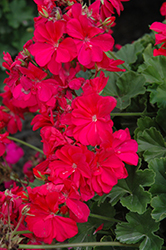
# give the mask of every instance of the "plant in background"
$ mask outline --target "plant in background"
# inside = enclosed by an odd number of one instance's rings
[[[5,70],[2,66],[3,56],[3,51],[9,52],[10,53],[13,58],[17,55],[18,51],[22,50],[22,48],[24,44],[27,40],[31,39],[33,35],[33,17],[37,14],[36,11],[35,6],[32,1],[28,1],[24,0],[21,1],[17,0],[3,0],[1,1],[0,2],[0,55],[1,53],[0,60],[0,85],[1,91],[3,88],[3,81],[6,77]]]
[[[80,2],[74,1],[34,0],[37,5],[40,16],[35,18],[35,28],[33,40],[29,40],[14,60],[9,53],[4,53],[3,67],[7,70],[8,78],[4,80],[5,84],[0,112],[1,118],[1,157],[5,162],[2,173],[6,174],[5,169],[9,165],[8,152],[12,140],[26,145],[39,152],[22,167],[26,177],[22,180],[10,170],[7,177],[15,181],[13,187],[0,192],[0,201],[1,209],[0,218],[1,222],[0,232],[2,236],[0,247],[7,249],[45,249],[49,248],[102,249],[127,249],[154,250],[165,249],[166,181],[166,148],[165,139],[166,133],[165,108],[165,68],[166,60],[164,55],[155,56],[155,46],[165,41],[164,24],[154,23],[150,27],[159,33],[156,37],[156,44],[154,34],[146,35],[131,44],[124,45],[118,52],[113,52],[114,41],[111,29],[115,19],[112,15],[114,7],[119,15],[123,8],[122,1],[96,1],[88,6]],[[41,140],[43,144],[43,150],[35,147],[10,135],[22,130],[22,121],[27,113],[31,113],[33,117],[31,123],[34,131],[40,129]],[[11,154],[15,163],[22,156],[22,152],[17,159]]]

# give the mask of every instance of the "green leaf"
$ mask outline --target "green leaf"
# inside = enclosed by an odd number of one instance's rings
[[[45,182],[38,179],[36,179],[28,185],[32,188],[39,186],[41,186],[45,184]]]
[[[159,223],[156,223],[151,217],[151,211],[149,208],[145,213],[140,215],[140,214],[129,212],[126,216],[126,220],[129,222],[124,222],[120,224],[117,225],[116,232],[117,238],[120,242],[128,244],[134,244],[138,242],[141,242],[139,249],[142,250],[160,250],[163,243],[163,239],[162,239],[153,233],[159,229]]]
[[[137,120],[137,129],[134,131],[135,137],[136,140],[139,134],[143,134],[141,133],[146,129],[148,129],[152,127],[156,127],[156,128],[158,127],[156,121],[155,123],[155,118],[151,118],[147,116],[143,117],[142,117]]]
[[[166,106],[166,97],[165,99],[166,93],[166,82],[163,83],[162,83],[157,87],[153,88],[153,86],[148,88],[148,92],[149,91],[151,92],[150,97],[150,102],[153,104],[157,103],[157,106],[160,108],[164,108],[165,110]]]
[[[143,157],[144,155],[145,161],[149,161],[154,158],[158,158],[161,157],[166,156],[166,148],[164,140],[162,136],[158,130],[156,128],[152,127],[150,129],[146,129],[141,133],[143,134],[138,134],[138,140],[137,138],[138,146],[138,152],[144,152]]]
[[[161,194],[165,194],[166,192],[166,158],[162,158],[158,159],[154,159],[149,162],[149,169],[153,170],[155,173],[155,181],[152,185],[150,189],[150,193],[151,192],[153,196]]]
[[[164,220],[162,219],[166,218],[166,158],[161,158],[159,159],[155,159],[150,161],[149,166],[149,168],[155,172],[155,181],[152,186],[151,185],[150,191],[154,197],[153,197],[151,205],[154,208],[152,213],[152,217],[157,221]]]
[[[116,84],[116,82],[118,78],[118,77],[114,72],[104,71],[106,77],[110,77],[109,78],[108,82],[106,86],[103,90],[102,95],[107,96],[107,95],[110,96],[118,96],[118,88]]]
[[[159,109],[157,113],[156,119],[156,123],[157,122],[159,127],[163,129],[162,130],[166,133],[166,115],[165,115],[166,113],[166,109]]]
[[[154,45],[155,43],[155,36],[153,32],[149,33],[144,35],[135,42],[137,42],[141,43],[144,47],[145,48],[150,44]]]
[[[108,229],[116,222],[112,221],[111,223],[111,219],[114,219],[115,214],[115,210],[112,206],[112,205],[107,202],[101,203],[99,206],[98,202],[95,202],[91,208],[91,213],[94,214],[108,217],[109,219],[110,217],[110,221],[108,221],[98,218],[91,218],[91,222],[92,222],[97,225],[97,227],[101,225],[103,222],[104,226],[103,224],[103,229]]]
[[[152,199],[152,203],[151,204],[153,208],[154,208],[152,212],[152,216],[156,221],[160,221],[166,218],[166,193],[164,194],[162,194],[158,195]]]
[[[91,218],[89,218],[88,222],[84,223],[78,223],[78,234],[72,238],[68,239],[69,243],[74,243],[91,242],[95,242],[96,240],[96,235],[93,235],[94,232],[96,228],[97,228],[96,223],[91,223]],[[93,248],[91,247],[74,247],[74,249],[78,250],[87,249],[85,250],[90,250]]]
[[[114,205],[120,200],[121,204],[126,207],[131,211],[133,212],[137,212],[140,214],[144,213],[146,209],[147,205],[147,204],[151,202],[151,194],[147,191],[144,190],[144,187],[147,187],[154,183],[154,173],[153,171],[148,169],[142,170],[137,170],[132,166],[128,166],[127,168],[129,175],[126,179],[119,180],[117,185],[113,187],[111,191],[108,195],[111,204]]]
[[[148,45],[144,51],[143,56],[144,60],[147,61],[153,57],[153,50],[151,42],[149,45],[148,43]]]
[[[156,83],[160,84],[164,82],[166,82],[166,73],[165,69],[166,61],[166,57],[164,56],[159,56],[155,57],[150,58],[152,59],[147,58],[147,62],[146,60],[145,65],[146,68],[139,68],[139,72],[143,72],[142,73],[146,79],[147,82],[150,83]]]
[[[90,70],[86,70],[85,72],[81,70],[76,74],[76,77],[82,77],[86,80],[91,78],[92,76],[92,72]]]
[[[137,73],[132,71],[128,71],[128,72],[123,73],[118,79],[117,76],[113,75],[112,76],[109,80],[106,87],[103,92],[104,95],[109,95],[114,96],[117,100],[117,109],[118,107],[121,111],[122,110],[129,106],[131,102],[131,98],[132,98],[140,94],[144,94],[145,92],[145,90],[144,85],[145,81],[144,77]]]
[[[125,61],[124,65],[128,67],[131,64],[135,63],[137,59],[137,54],[142,52],[144,49],[144,47],[140,44],[142,43],[136,42],[135,43],[129,44],[127,44],[124,46],[116,53],[116,57],[120,59]]]
[[[145,85],[149,85],[147,90],[150,92],[151,92],[150,97],[150,102],[153,104],[157,103],[158,107],[166,108],[166,102],[165,98],[166,92],[166,73],[165,69],[166,63],[166,57],[164,56],[153,57],[149,58],[151,56],[147,56],[147,53],[145,59],[145,64],[144,64],[140,66],[138,71],[145,77],[147,84]]]
[[[27,20],[32,20],[33,18],[32,12],[32,8],[28,7],[25,0],[15,0],[9,3],[10,12],[6,14],[6,18],[8,19],[8,24],[12,27],[16,29],[17,28],[22,24],[22,25],[27,26],[28,23]]]
[[[1,0],[0,5],[2,5],[2,8],[4,13],[8,11],[9,11],[9,2],[5,0]]]

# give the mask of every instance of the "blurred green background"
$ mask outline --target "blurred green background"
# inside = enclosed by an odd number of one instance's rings
[[[33,18],[38,15],[37,12],[37,7],[33,0],[0,0],[0,88],[2,91],[3,87],[3,81],[7,76],[3,67],[2,68],[3,56],[3,51],[8,52],[11,54],[12,58],[14,58],[18,53],[20,51],[23,49],[23,45],[30,39],[33,37],[34,27],[34,25]]]

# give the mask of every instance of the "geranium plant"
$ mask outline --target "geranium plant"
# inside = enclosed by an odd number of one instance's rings
[[[39,16],[34,19],[35,25],[34,37],[25,44],[22,50],[14,60],[7,51],[4,55],[3,65],[8,75],[4,82],[5,85],[0,110],[0,126],[1,130],[0,141],[0,147],[2,182],[5,186],[5,190],[0,192],[0,249],[43,249],[54,248],[75,249],[125,249],[156,250],[165,249],[166,187],[166,120],[165,116],[166,104],[165,100],[166,92],[165,70],[166,60],[165,54],[166,32],[166,24],[155,22],[149,28],[157,33],[149,33],[131,44],[124,45],[119,51],[114,52],[114,40],[111,28],[115,25],[115,10],[119,16],[123,8],[122,2],[127,0],[98,0],[91,4],[87,5],[80,1],[46,0],[34,0],[38,8]],[[32,118],[31,123],[33,132],[40,129],[41,141],[43,145],[43,150],[12,136],[22,130],[22,122],[30,112]],[[11,169],[24,154],[21,148],[12,141],[31,147],[36,152],[23,166],[23,179]],[[161,14],[165,15],[164,3],[161,9]]]

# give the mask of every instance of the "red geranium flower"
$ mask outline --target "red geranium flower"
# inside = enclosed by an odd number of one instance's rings
[[[106,152],[105,150],[100,150],[102,151],[97,152],[96,157],[94,161],[94,166],[92,170],[92,187],[95,192],[99,195],[103,195],[103,193],[109,193],[114,185],[116,185],[118,181],[118,179],[126,178],[128,175],[127,171],[123,162],[116,156],[112,150],[110,150]]]
[[[106,131],[112,131],[113,122],[110,118],[110,112],[115,108],[116,104],[116,99],[110,96],[106,96],[106,97],[101,96],[96,93],[92,93],[88,95],[83,95],[74,99],[72,106],[73,110],[71,114],[71,117],[69,129],[71,128],[72,129],[73,137],[82,144],[85,145],[90,145],[95,146],[100,144],[105,136]]]
[[[112,49],[114,42],[114,41],[113,37],[109,34],[103,34],[103,30],[99,28],[93,26],[85,15],[81,15],[78,19],[74,18],[67,22],[67,33],[74,38],[75,44],[76,42],[78,56],[78,60],[81,64],[85,66],[95,62],[99,62],[102,61],[103,57],[103,51],[108,51]]]
[[[77,55],[75,44],[72,38],[63,38],[64,33],[65,29],[65,23],[62,21],[56,21],[55,23],[51,21],[46,22],[48,23],[42,23],[37,26],[35,31],[34,34],[34,38],[35,44],[31,45],[29,49],[31,54],[35,57],[36,62],[42,67],[47,66],[50,71],[54,74],[58,74],[61,67],[61,63],[69,62],[73,60]]]
[[[34,195],[34,199],[33,200],[31,205],[30,203],[30,209],[26,218],[26,220],[29,230],[33,232],[35,235],[46,243],[51,244],[51,243],[54,238],[58,241],[61,242],[76,235],[78,233],[78,229],[75,221],[69,218],[65,218],[61,216],[58,216],[57,214],[59,210],[59,206],[58,200],[59,202],[59,193],[54,191],[50,193],[48,190],[47,194],[38,194]]]

